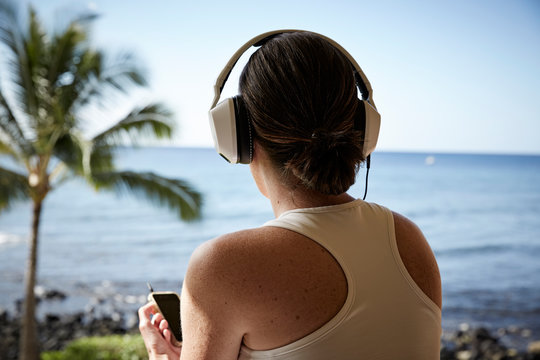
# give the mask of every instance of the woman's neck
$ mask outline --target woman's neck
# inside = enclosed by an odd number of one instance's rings
[[[308,208],[335,205],[346,203],[354,200],[354,198],[346,193],[335,195],[328,195],[312,190],[308,189],[300,183],[298,179],[292,175],[285,175],[272,163],[267,154],[257,142],[255,142],[254,158],[250,166],[251,173],[261,193],[270,200],[275,217],[279,217],[285,211],[302,208]]]
[[[353,197],[346,193],[338,195],[328,195],[312,190],[307,189],[301,185],[291,186],[283,182],[282,179],[274,179],[274,181],[266,181],[267,196],[271,203],[275,217],[279,217],[285,211],[296,209],[335,205],[346,203],[355,200]]]

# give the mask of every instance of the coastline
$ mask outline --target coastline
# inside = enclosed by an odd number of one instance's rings
[[[88,299],[88,305],[82,310],[43,312],[38,317],[38,335],[42,351],[61,350],[70,342],[81,337],[132,334],[138,334],[138,321],[137,308],[146,301],[146,296],[118,295],[108,298],[96,294]],[[441,340],[441,360],[461,359],[459,360],[474,359],[540,360],[540,337],[529,329],[514,326],[494,328],[477,327],[466,323],[462,323],[455,328],[444,328]],[[21,301],[18,299],[12,311],[0,307],[0,352],[5,360],[17,359]],[[37,293],[38,309],[53,303],[57,309],[69,296],[61,291],[40,289]]]

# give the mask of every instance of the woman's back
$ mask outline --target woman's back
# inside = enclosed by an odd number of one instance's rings
[[[221,309],[235,315],[237,322],[244,328],[243,343],[240,358],[326,359],[330,358],[431,359],[438,353],[440,330],[440,311],[434,301],[439,301],[435,292],[433,300],[428,298],[408,274],[406,266],[433,275],[431,281],[419,279],[423,286],[440,287],[437,269],[429,249],[410,248],[405,255],[427,251],[427,260],[403,265],[394,236],[394,218],[391,212],[381,207],[358,200],[335,206],[293,210],[268,223],[265,227],[228,235],[206,245],[199,250],[190,267],[196,271],[199,260],[206,271],[213,269],[205,278],[218,280],[205,283],[206,296],[212,297],[215,291],[228,306]],[[266,352],[252,351],[274,349]]]

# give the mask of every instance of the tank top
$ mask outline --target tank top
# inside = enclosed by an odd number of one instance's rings
[[[264,226],[273,226],[292,230],[314,240],[332,254],[340,265],[346,277],[348,288],[348,293],[343,307],[331,320],[309,335],[282,347],[263,351],[255,351],[243,345],[238,359],[266,359],[309,360],[327,359],[404,360],[431,360],[440,358],[441,310],[417,285],[407,271],[399,254],[395,235],[393,214],[386,207],[360,200],[356,200],[344,204],[313,208],[291,210],[283,213],[276,219],[267,222]]]

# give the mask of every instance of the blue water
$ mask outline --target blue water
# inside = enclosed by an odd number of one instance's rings
[[[495,328],[513,325],[531,329],[536,336],[540,335],[540,156],[470,155],[386,153],[380,152],[373,155],[367,200],[380,203],[410,218],[420,226],[434,250],[441,270],[443,285],[443,327],[452,328],[463,322]],[[147,280],[160,290],[179,288],[191,252],[199,243],[223,233],[260,225],[273,217],[269,202],[259,193],[251,178],[248,166],[231,166],[209,149],[146,148],[142,149],[122,149],[118,155],[118,167],[122,169],[149,170],[165,175],[187,179],[204,194],[203,220],[192,223],[181,223],[173,213],[127,195],[119,196],[112,193],[97,193],[78,180],[66,183],[47,197],[44,207],[39,254],[39,284],[46,288],[60,289],[71,295],[66,301],[48,306],[54,310],[69,311],[88,306],[89,297],[96,292],[117,300],[116,306],[134,306],[143,301]],[[22,297],[31,208],[29,203],[20,203],[0,215],[0,307],[11,308],[15,300]],[[349,191],[354,197],[361,197],[364,190],[364,169],[360,170],[357,183]],[[434,156],[432,166],[425,158]]]

